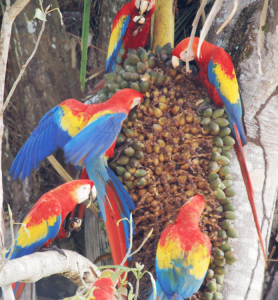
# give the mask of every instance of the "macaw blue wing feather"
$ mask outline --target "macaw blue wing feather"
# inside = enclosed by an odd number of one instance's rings
[[[223,51],[218,48],[211,54],[211,59],[208,66],[208,76],[209,80],[215,87],[218,93],[218,94],[226,108],[226,111],[228,115],[228,119],[231,125],[234,123],[236,124],[241,138],[242,138],[243,144],[247,144],[246,143],[245,135],[242,120],[242,106],[240,94],[234,68],[232,65],[232,70],[229,69],[229,74],[227,73],[227,69],[213,58],[218,56],[218,51]],[[234,126],[230,126],[234,134],[235,134],[233,127]]]
[[[117,24],[114,27],[111,33],[108,50],[106,65],[106,73],[112,72],[114,70],[115,64],[121,48],[123,40],[124,37],[131,17],[130,15],[122,15],[118,20]]]
[[[33,168],[36,169],[41,161],[45,158],[50,155],[59,147],[63,148],[63,147],[71,138],[67,131],[64,131],[61,127],[60,123],[63,116],[63,110],[58,106],[56,106],[45,115],[41,120],[29,138],[25,143],[17,155],[11,167],[10,172],[11,175],[14,174],[14,179],[17,179],[21,172],[21,177],[22,181],[25,177],[29,177]]]
[[[109,148],[113,143],[119,134],[122,127],[122,121],[126,119],[127,115],[124,113],[115,113],[113,114],[106,114],[99,117],[89,124],[73,138],[65,145],[64,149],[67,162],[71,162],[75,165],[78,165],[84,159],[85,166],[92,158],[100,158]]]

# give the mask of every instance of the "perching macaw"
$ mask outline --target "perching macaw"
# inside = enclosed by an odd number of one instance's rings
[[[157,278],[156,285],[158,298],[154,299],[154,295],[151,296],[150,300],[180,300],[188,298],[198,291],[206,275],[208,268],[210,259],[211,247],[210,239],[199,230],[199,222],[200,216],[204,208],[205,202],[203,197],[199,195],[195,195],[180,209],[178,216],[174,224],[168,225],[163,231],[159,240],[156,255],[156,274]]]
[[[113,71],[116,63],[122,63],[127,56],[127,52],[129,48],[134,49],[140,47],[144,48],[149,41],[149,34],[151,21],[151,17],[154,12],[155,8],[155,0],[132,0],[126,4],[120,9],[112,23],[111,37],[109,42],[107,58],[106,65],[106,72],[108,73]],[[140,26],[138,30],[138,25]]]
[[[76,180],[62,185],[44,194],[32,208],[25,218],[21,226],[15,239],[15,246],[11,258],[13,259],[28,255],[38,251],[42,248],[47,248],[55,239],[66,237],[65,223],[65,219],[70,212],[79,204],[89,199],[91,195],[94,200],[96,197],[96,189],[92,180]],[[17,300],[19,299],[24,287],[25,283],[18,283],[13,284],[14,293]],[[7,258],[10,253],[7,253]]]
[[[199,68],[199,72],[196,79],[203,83],[207,90],[210,98],[217,107],[224,107],[226,111],[232,132],[235,138],[236,142],[234,146],[240,166],[243,178],[246,188],[254,219],[264,257],[266,263],[266,257],[258,219],[254,199],[254,192],[246,163],[242,145],[247,144],[243,116],[242,101],[234,68],[230,55],[222,48],[204,41],[201,47],[201,52],[199,57],[197,57],[197,51],[199,40],[199,38],[195,37],[193,42],[192,49],[189,53],[189,61],[195,60]],[[172,52],[173,56],[172,61],[174,68],[180,64],[178,58],[186,62],[187,49],[189,44],[189,38],[186,38],[178,44]]]
[[[117,227],[117,221],[125,217],[129,219],[131,211],[135,209],[134,203],[126,190],[112,171],[107,165],[107,156],[113,156],[116,139],[122,127],[122,123],[128,115],[130,110],[141,102],[143,98],[142,94],[131,89],[127,89],[119,91],[115,94],[106,102],[92,105],[86,105],[76,100],[72,99],[67,100],[55,107],[44,116],[37,127],[23,146],[13,162],[10,173],[13,174],[15,179],[21,174],[21,179],[30,176],[32,169],[36,169],[41,161],[46,157],[50,155],[59,147],[63,149],[67,160],[72,162],[76,166],[82,166],[84,163],[90,179],[94,181],[97,191],[97,196],[102,216],[105,222],[113,259],[115,264],[120,264],[125,255],[129,244],[128,240],[129,236],[129,222],[123,221]]]
[[[113,72],[116,63],[121,64],[127,56],[128,49],[136,49],[140,47],[144,48],[148,44],[150,31],[151,18],[155,10],[155,0],[132,0],[123,6],[118,12],[114,20],[113,20],[107,55],[106,66],[105,72],[108,73]],[[89,94],[93,94],[100,90],[105,85],[106,80],[105,78],[98,82],[89,92]]]

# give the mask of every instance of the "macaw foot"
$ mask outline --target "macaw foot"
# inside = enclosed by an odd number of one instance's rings
[[[52,245],[47,248],[43,248],[39,251],[43,252],[52,251],[56,251],[67,258],[66,254],[65,253],[62,249],[60,249],[56,246],[54,245]]]
[[[133,141],[132,141],[128,139],[123,145],[114,150],[114,157],[112,161],[111,162],[111,163],[116,162],[119,158],[121,154],[125,149],[131,145]]]
[[[139,16],[137,17],[136,17],[133,19],[136,24],[136,28],[132,34],[132,36],[135,36],[133,37],[137,36],[138,32],[141,32],[146,23],[146,22],[148,19],[149,18],[145,19],[144,17],[140,16]]]
[[[68,238],[70,237],[72,231],[74,231],[79,232],[81,229],[82,220],[76,217],[72,218],[70,218],[67,223],[65,228],[66,232],[65,237]]]
[[[216,106],[212,104],[207,104],[209,105],[204,105],[198,108],[197,110],[197,114],[201,115],[204,110],[208,108],[212,108],[214,110],[218,108]]]

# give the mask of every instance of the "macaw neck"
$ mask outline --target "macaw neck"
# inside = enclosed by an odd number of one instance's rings
[[[199,225],[200,213],[194,210],[189,210],[191,211],[181,212],[180,212],[176,221],[175,224],[179,223],[178,224],[190,229],[190,230],[195,229],[199,229]]]
[[[204,41],[201,47],[200,55],[198,59],[197,54],[197,52],[198,44],[193,44],[193,46],[192,47],[195,54],[195,61],[199,64],[203,65],[204,64],[208,64],[210,60],[212,52],[218,47],[205,41]]]
[[[124,103],[118,98],[113,97],[107,101],[102,103],[94,104],[88,106],[88,115],[92,116],[93,115],[102,111],[108,111],[106,110],[112,111],[115,113],[122,112],[126,113],[128,116],[130,109],[127,103]]]
[[[61,206],[62,212],[62,222],[66,217],[75,207],[78,203],[77,200],[73,199],[76,198],[68,191],[66,192],[62,189],[58,191],[57,190],[54,190],[53,196],[50,194],[47,196],[52,197],[53,197],[56,202],[58,198]],[[74,194],[74,191],[73,192]]]

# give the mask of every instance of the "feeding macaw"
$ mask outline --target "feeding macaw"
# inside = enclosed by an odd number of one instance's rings
[[[131,89],[127,89],[119,91],[115,94],[106,102],[92,105],[86,105],[76,100],[72,99],[67,100],[52,109],[42,118],[37,127],[23,146],[17,155],[11,167],[10,173],[14,175],[14,179],[18,178],[21,172],[21,179],[29,177],[33,168],[36,169],[41,161],[46,157],[50,155],[59,147],[64,150],[67,160],[72,162],[76,166],[81,167],[84,163],[90,179],[94,181],[97,191],[97,197],[102,216],[105,222],[114,264],[120,264],[125,255],[129,244],[128,240],[129,236],[129,222],[123,221],[117,227],[117,221],[125,217],[129,219],[131,211],[135,209],[134,203],[126,190],[112,171],[107,165],[107,156],[112,157],[114,150],[116,139],[122,127],[122,123],[128,115],[130,110],[141,102],[143,98],[143,94]]]
[[[116,63],[121,64],[127,56],[128,49],[136,49],[140,47],[144,48],[149,43],[149,37],[151,18],[155,10],[155,0],[132,0],[123,6],[118,12],[112,24],[111,34],[108,49],[105,72],[108,73],[113,72]],[[102,88],[106,81],[105,77],[93,87],[89,94],[93,94]]]
[[[84,201],[91,200],[96,198],[96,189],[92,180],[76,180],[64,184],[44,194],[32,208],[25,218],[21,226],[15,239],[15,244],[11,259],[18,258],[38,251],[42,248],[48,248],[54,239],[66,237],[65,220],[68,214],[75,208],[77,204],[84,203]],[[24,287],[25,283],[20,283],[18,282],[13,285],[14,292],[16,299],[19,299]],[[7,258],[10,253],[7,253]]]
[[[122,63],[127,56],[127,52],[129,48],[134,49],[140,47],[144,48],[149,41],[149,34],[152,14],[154,13],[155,7],[155,0],[132,0],[121,8],[113,21],[112,26],[111,35],[109,43],[108,50],[106,65],[106,72],[108,73],[113,71],[116,63]]]
[[[231,129],[236,141],[234,147],[240,166],[243,178],[246,188],[254,219],[265,261],[266,263],[266,257],[258,219],[254,199],[254,192],[246,163],[242,145],[247,144],[243,116],[243,105],[234,68],[230,55],[222,48],[204,41],[201,47],[201,52],[199,57],[197,57],[197,51],[199,40],[196,36],[193,41],[192,50],[188,53],[189,61],[195,60],[199,69],[196,79],[203,83],[207,90],[210,98],[217,107],[224,107],[227,114]],[[178,44],[172,52],[173,56],[172,61],[173,66],[176,67],[179,65],[179,58],[185,62],[190,38],[186,38]]]
[[[180,209],[175,223],[167,226],[163,231],[159,240],[156,255],[156,270],[157,282],[156,280],[157,296],[155,299],[153,293],[150,298],[151,300],[180,300],[188,298],[198,291],[206,275],[210,261],[211,245],[209,238],[199,230],[199,224],[200,216],[204,208],[205,202],[203,197],[199,195],[195,195]]]

